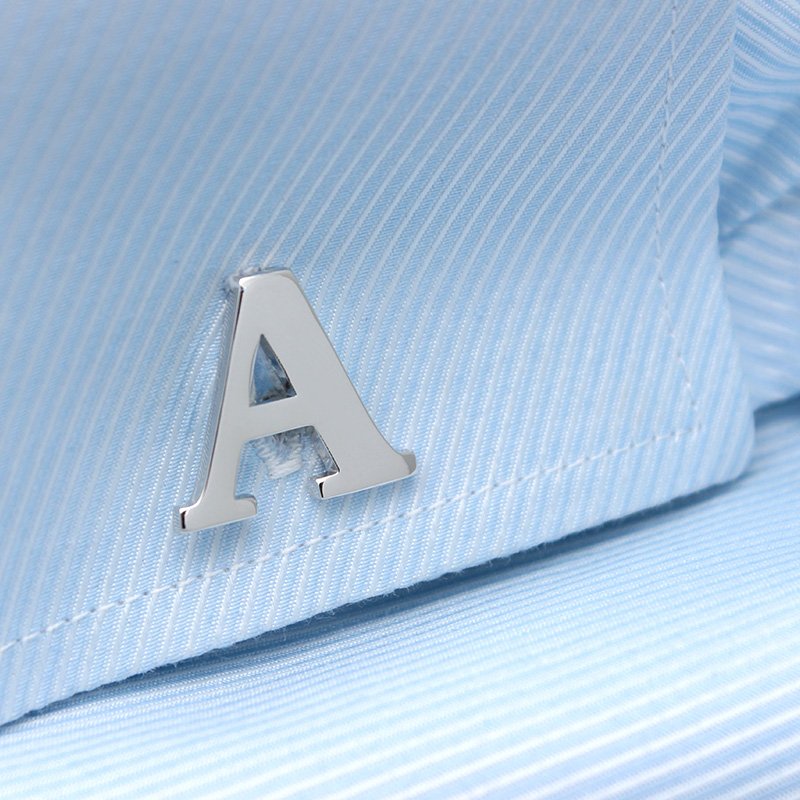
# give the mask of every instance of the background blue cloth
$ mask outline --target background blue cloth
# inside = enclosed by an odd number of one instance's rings
[[[742,480],[641,517],[576,536],[493,566],[325,615],[199,659],[92,692],[10,725],[0,732],[0,766],[5,796],[196,797],[457,797],[625,798],[794,797],[800,777],[800,402],[760,413],[755,458]]]
[[[724,159],[720,180],[720,248],[737,337],[742,350],[743,365],[748,376],[754,406],[788,397],[800,391],[800,4],[768,0],[744,0],[738,4],[732,81]]]
[[[397,3],[181,2],[169,3],[6,3],[0,9],[0,148],[3,304],[0,316],[0,720],[8,720],[59,698],[252,636],[342,605],[503,556],[731,478],[742,470],[750,452],[752,382],[743,376],[722,284],[717,206],[726,135],[736,19],[733,0],[662,2]],[[253,521],[194,536],[176,534],[173,509],[191,500],[207,451],[221,351],[230,322],[230,276],[264,266],[289,266],[299,278],[378,425],[394,445],[416,451],[420,474],[403,484],[324,504],[307,497],[304,470],[274,481],[275,468],[252,446],[243,457],[239,485],[257,495],[262,513]]]

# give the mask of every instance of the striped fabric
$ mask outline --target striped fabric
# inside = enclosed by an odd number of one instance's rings
[[[0,318],[0,688],[0,720],[8,720],[60,698],[307,618],[319,612],[485,562],[732,478],[749,459],[752,418],[721,283],[716,216],[735,18],[732,0],[595,0],[463,3],[446,0],[320,2],[57,2],[0,3],[0,134],[3,306]],[[420,474],[398,485],[323,504],[307,496],[305,469],[276,481],[254,447],[243,456],[239,487],[257,496],[262,513],[254,520],[191,536],[175,532],[174,509],[191,499],[207,450],[221,352],[231,320],[230,275],[256,266],[289,266],[298,277],[370,411],[392,445],[416,451]]]
[[[739,4],[729,118],[721,180],[720,215],[720,246],[734,321],[754,406],[788,397],[800,391],[800,5],[779,0],[745,0]]]
[[[0,767],[5,797],[243,797],[364,798],[505,797],[683,800],[687,798],[794,798],[800,779],[800,402],[761,415],[755,458],[743,480],[664,510],[541,548],[510,561],[302,623],[222,652],[83,695],[6,727],[0,734]]]

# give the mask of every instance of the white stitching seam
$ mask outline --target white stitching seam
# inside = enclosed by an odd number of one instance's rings
[[[697,413],[697,402],[687,367],[678,342],[670,309],[667,287],[663,276],[662,205],[664,163],[667,146],[667,135],[670,122],[670,105],[674,80],[675,42],[675,33],[677,22],[677,0],[673,0],[671,7],[671,24],[669,36],[670,52],[664,102],[664,116],[661,128],[655,199],[655,237],[657,277],[663,297],[665,314],[669,335],[672,340],[676,357],[682,371],[684,383],[688,391],[693,411]]]
[[[191,576],[176,582],[138,593],[129,597],[88,609],[72,617],[65,618],[7,643],[0,648],[0,654],[12,647],[51,633],[58,629],[112,609],[126,607],[142,599],[154,597],[166,591],[177,591],[194,583],[237,572],[244,568],[251,568],[329,540],[333,540],[349,533],[362,532],[377,526],[401,519],[408,519],[429,511],[463,500],[472,499],[502,488],[506,488],[547,475],[584,466],[589,463],[626,453],[670,439],[676,441],[684,436],[697,433],[703,426],[699,424],[689,428],[652,436],[646,440],[632,443],[620,448],[606,450],[590,456],[585,456],[575,461],[537,470],[460,493],[423,506],[366,523],[341,529],[327,534],[323,534],[274,552],[239,562],[230,566]]]
[[[347,527],[300,542],[280,550],[186,578],[88,609],[71,617],[66,617],[0,646],[0,655],[15,646],[21,645],[83,620],[116,608],[125,608],[140,600],[152,598],[168,591],[177,591],[195,583],[235,573],[242,569],[252,568],[306,549],[323,542],[337,539],[349,533],[359,533],[396,520],[412,518],[420,514],[463,500],[467,500],[544,476],[581,467],[593,462],[620,455],[667,440],[677,441],[682,437],[698,433],[703,427],[702,422],[696,422],[693,426],[663,434],[655,434],[647,439],[614,449],[610,449],[569,462],[535,470],[526,474],[502,480],[444,498],[432,503],[355,526]],[[661,129],[655,198],[655,226],[657,277],[663,296],[662,311],[665,317],[675,356],[682,372],[684,384],[688,391],[693,411],[697,413],[697,401],[687,366],[680,349],[671,314],[666,283],[662,271],[663,256],[661,198],[663,186],[663,166],[666,150],[675,56],[675,33],[677,21],[677,0],[673,0],[671,7],[670,50],[664,105],[664,119]]]

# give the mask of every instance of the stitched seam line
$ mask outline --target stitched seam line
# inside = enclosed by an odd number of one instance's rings
[[[144,599],[152,598],[167,591],[178,591],[195,583],[234,573],[246,568],[254,568],[268,562],[309,548],[320,543],[339,538],[349,533],[362,532],[393,521],[409,519],[423,513],[464,500],[469,500],[534,479],[584,466],[603,459],[621,455],[668,440],[676,442],[682,437],[699,432],[703,425],[699,424],[690,428],[654,435],[648,439],[580,458],[572,462],[555,465],[462,492],[427,505],[358,525],[339,529],[264,555],[238,562],[230,566],[197,574],[152,590],[146,590],[131,596],[88,609],[73,616],[61,619],[39,630],[34,631],[0,646],[0,654],[17,645],[25,644],[42,636],[48,635],[62,628],[116,608],[124,608]]]
[[[671,120],[670,113],[671,100],[674,83],[674,64],[676,56],[675,36],[677,24],[677,0],[673,0],[671,7],[671,23],[669,35],[670,54],[668,63],[666,87],[665,92],[663,121],[661,126],[654,211],[655,211],[655,239],[657,278],[663,298],[663,311],[668,328],[668,332],[673,344],[675,356],[681,369],[684,384],[688,392],[695,419],[697,418],[698,405],[688,368],[678,341],[670,306],[667,287],[663,274],[663,226],[662,203],[664,177],[664,167],[667,145],[667,135]]]
[[[195,583],[239,572],[308,549],[317,544],[337,539],[349,533],[362,533],[372,528],[398,520],[410,519],[420,514],[463,500],[469,500],[531,480],[581,467],[600,460],[624,454],[668,440],[678,441],[681,437],[698,433],[703,427],[702,422],[696,422],[694,426],[661,434],[655,434],[647,439],[614,449],[610,449],[566,463],[540,469],[441,499],[433,503],[356,526],[347,527],[303,541],[280,550],[186,578],[88,609],[73,616],[64,618],[0,646],[0,655],[15,646],[24,644],[68,626],[117,608],[125,608],[141,600],[155,597],[165,592],[176,592]],[[694,414],[697,420],[697,401],[687,365],[678,342],[670,307],[667,288],[663,273],[662,214],[663,175],[670,115],[671,94],[674,82],[675,36],[677,21],[677,0],[673,0],[671,7],[671,25],[669,35],[670,53],[664,102],[664,119],[661,127],[655,205],[657,279],[663,296],[662,309],[673,345],[673,352],[680,367],[684,384],[688,392]]]

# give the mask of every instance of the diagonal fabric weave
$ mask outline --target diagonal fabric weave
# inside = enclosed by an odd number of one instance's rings
[[[720,222],[720,246],[736,331],[755,406],[789,397],[800,391],[800,6],[775,0],[745,0],[738,5],[734,66],[724,161],[721,173]]]
[[[752,417],[722,287],[716,214],[735,26],[733,0],[483,3],[198,2],[46,3],[0,5],[0,135],[3,307],[0,323],[0,688],[0,722],[81,691],[286,625],[337,606],[475,565],[729,479],[741,472],[750,451]],[[175,532],[174,509],[190,499],[206,456],[221,350],[230,321],[229,277],[254,265],[290,267],[301,281],[366,405],[393,446],[415,450],[420,474],[404,484],[322,504],[306,496],[303,471],[275,481],[253,447],[242,457],[240,487],[257,495],[262,513],[252,521],[189,537]]]
[[[535,550],[512,561],[326,615],[203,658],[83,695],[6,727],[0,735],[0,767],[6,797],[258,797],[391,798],[432,797],[642,798],[793,797],[800,780],[800,475],[800,402],[760,414],[755,459],[742,480],[663,510]]]

